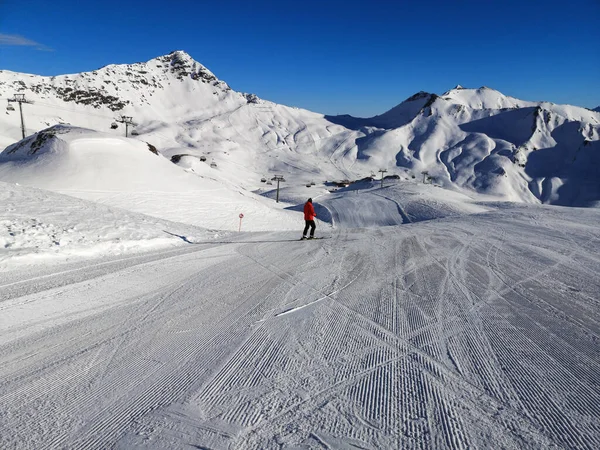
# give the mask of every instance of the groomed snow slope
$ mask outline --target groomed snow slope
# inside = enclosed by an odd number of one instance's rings
[[[598,448],[600,444],[600,393],[598,389],[600,322],[600,234],[600,210],[497,204],[487,212],[385,227],[372,227],[360,217],[364,197],[393,192],[392,187],[376,191],[338,193],[327,200],[340,226],[321,241],[298,241],[296,232],[247,233],[231,239],[116,260],[90,261],[71,266],[0,272],[0,402],[3,406],[0,433],[1,448],[241,448],[246,449],[313,448]],[[391,201],[380,203],[384,217],[398,216],[397,204]],[[398,190],[393,200],[404,206],[411,201]]]

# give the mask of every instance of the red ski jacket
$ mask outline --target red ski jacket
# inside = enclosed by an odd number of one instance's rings
[[[304,216],[305,220],[313,220],[316,216],[314,209],[314,208],[311,202],[306,202],[304,206]]]

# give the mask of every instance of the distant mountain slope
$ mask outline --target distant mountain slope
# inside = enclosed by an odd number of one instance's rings
[[[108,136],[123,136],[124,125],[114,120],[122,115],[133,117],[136,138],[152,143],[165,157],[180,161],[179,155],[205,159],[219,168],[214,174],[216,180],[228,189],[254,191],[263,187],[259,179],[282,173],[289,182],[301,184],[314,181],[363,178],[382,169],[420,179],[424,176],[449,189],[465,191],[471,195],[482,194],[505,200],[587,206],[600,202],[600,183],[597,171],[600,115],[594,111],[573,106],[519,100],[489,88],[469,89],[458,86],[440,95],[420,91],[386,113],[370,118],[357,118],[350,116],[327,116],[262,100],[254,95],[237,92],[184,52],[179,51],[142,63],[108,66],[93,72],[53,77],[43,77],[0,71],[0,97],[7,100],[19,92],[35,103],[23,105],[28,135],[61,122],[102,131]],[[0,146],[4,147],[20,139],[20,121],[18,108],[0,116]]]
[[[425,173],[447,187],[461,187],[513,201],[542,202],[575,206],[588,206],[600,201],[600,153],[597,148],[600,132],[600,118],[596,113],[579,107],[522,101],[506,96],[490,88],[466,89],[459,86],[441,95],[418,93],[383,115],[368,119],[334,118],[328,119],[364,131],[367,136],[356,141],[356,167],[406,167],[415,174]],[[374,126],[380,126],[379,130],[368,130]]]

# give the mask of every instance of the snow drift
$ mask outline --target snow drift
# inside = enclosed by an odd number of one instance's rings
[[[203,242],[222,238],[225,234],[175,222],[171,222],[43,190],[0,182],[0,203],[3,207],[0,219],[0,270],[15,269],[25,264],[44,264],[125,254],[177,246],[187,242]]]

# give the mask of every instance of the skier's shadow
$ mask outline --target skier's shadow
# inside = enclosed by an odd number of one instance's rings
[[[181,239],[185,242],[190,244],[194,244],[194,242],[187,240],[189,239],[185,236],[178,235],[170,232],[166,230],[162,230],[166,233],[173,236],[177,237]]]
[[[240,240],[218,241],[205,241],[195,242],[191,241],[185,236],[180,235],[164,230],[162,230],[166,233],[172,236],[179,238],[185,242],[191,244],[232,244],[237,243],[241,244],[256,243],[267,243],[290,242],[299,241],[299,239],[292,239],[270,240]]]

